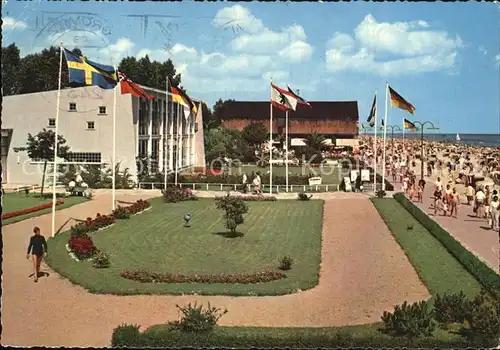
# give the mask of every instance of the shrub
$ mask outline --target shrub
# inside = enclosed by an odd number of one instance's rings
[[[182,188],[179,186],[172,185],[170,186],[169,186],[165,189],[161,191],[164,198],[165,202],[170,203],[176,203],[181,201],[192,200],[197,200],[197,198],[193,193],[191,189],[187,188]]]
[[[91,232],[91,228],[87,225],[87,222],[82,222],[71,226],[70,230],[71,232],[71,233],[77,236],[78,236],[89,233]]]
[[[195,301],[194,305],[189,304],[183,307],[176,305],[181,313],[180,321],[169,322],[170,327],[185,332],[194,332],[198,333],[211,331],[216,326],[219,319],[229,311],[226,309],[222,310],[211,306],[209,302],[207,308],[204,308],[203,305],[199,305],[199,307]]]
[[[471,310],[471,304],[464,293],[461,290],[459,293],[453,294],[445,294],[442,296],[438,294],[435,299],[434,306],[434,313],[436,321],[437,321],[445,325],[452,323],[463,323],[467,318],[468,320]]]
[[[127,209],[121,206],[119,206],[113,210],[112,215],[117,219],[129,219],[131,214],[130,213]]]
[[[284,255],[286,256],[282,256],[279,260],[279,269],[284,270],[290,270],[292,266],[293,262],[293,260],[291,256],[289,255]]]
[[[27,187],[25,187],[24,190],[25,195],[28,196],[30,192],[30,189]]]
[[[132,271],[124,270],[119,274],[124,278],[137,281],[143,283],[205,283],[209,284],[213,283],[230,284],[251,284],[267,282],[286,278],[286,275],[282,273],[270,270],[265,270],[261,272],[249,274],[215,274],[203,275],[201,274],[187,275],[167,273],[154,273],[141,270]]]
[[[79,260],[84,260],[89,258],[93,256],[97,253],[97,249],[92,240],[87,234],[77,235],[72,234],[69,241],[69,247],[74,254],[76,255]]]
[[[489,344],[494,345],[498,345],[498,340],[500,336],[500,292],[489,293],[487,290],[483,289],[479,295],[472,301],[472,306],[470,316],[469,323],[473,338],[478,338],[484,340]]]
[[[302,192],[300,193],[298,193],[298,200],[305,201],[307,201],[311,199],[313,195],[308,196],[306,193]]]
[[[226,197],[218,198],[215,202],[217,209],[224,211],[223,217],[225,221],[225,227],[233,233],[236,233],[237,226],[244,223],[244,219],[243,214],[248,213],[248,206],[241,198],[233,197],[228,194]]]
[[[497,273],[490,268],[473,254],[465,248],[442,227],[437,222],[433,220],[424,212],[412,203],[408,199],[404,194],[399,193],[394,195],[394,198],[440,242],[464,267],[468,271],[484,286],[490,291],[495,292],[500,291],[500,280]]]
[[[102,215],[98,212],[95,218],[96,219],[87,218],[86,224],[89,226],[90,231],[96,231],[99,229],[109,226],[115,222],[115,218],[111,215]]]
[[[5,220],[14,217],[28,214],[34,212],[50,208],[52,207],[52,202],[48,203],[34,207],[28,208],[27,208],[20,210],[11,212],[4,214],[1,216],[1,220]],[[57,200],[55,205],[59,205],[64,203],[64,201],[62,200]]]
[[[128,207],[125,207],[125,209],[128,213],[132,215],[143,211],[144,210],[150,207],[150,203],[144,200],[140,199]]]
[[[376,196],[379,198],[384,198],[386,196],[386,192],[383,190],[377,190],[376,192]]]
[[[111,343],[112,347],[136,347],[140,346],[141,334],[139,330],[140,326],[138,325],[134,325],[122,324],[115,328],[112,335]]]
[[[388,333],[395,336],[404,336],[411,338],[425,336],[432,336],[432,334],[435,329],[435,322],[433,318],[433,314],[426,301],[417,302],[410,305],[406,301],[401,305],[396,305],[393,313],[384,312],[382,316],[382,320],[384,324],[384,330]]]
[[[413,224],[408,224],[407,226],[407,230],[413,230],[414,227]]]
[[[110,266],[110,264],[109,255],[104,252],[100,251],[98,251],[93,258],[92,263],[93,261],[93,267],[98,268],[106,268]]]

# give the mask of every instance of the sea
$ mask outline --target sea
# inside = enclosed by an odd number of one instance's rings
[[[472,146],[495,147],[500,147],[500,134],[459,134],[460,140],[460,144],[472,145]],[[424,134],[424,140],[436,141],[453,143],[453,144],[457,143],[456,138],[457,134],[448,134],[432,133]],[[420,139],[420,133],[413,132],[411,133],[405,133],[404,137],[407,139]],[[401,133],[394,133],[394,138],[401,139],[404,135]],[[392,137],[391,133],[388,131],[387,136],[388,139]],[[373,135],[373,133],[367,133],[367,135]]]

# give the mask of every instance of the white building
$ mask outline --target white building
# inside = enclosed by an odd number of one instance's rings
[[[116,161],[121,163],[121,170],[127,168],[137,182],[137,158],[153,158],[150,171],[167,169],[172,172],[176,167],[177,149],[179,149],[180,168],[205,165],[202,113],[201,102],[193,101],[199,105],[197,114],[185,118],[183,110],[179,109],[181,126],[179,136],[177,130],[177,104],[167,100],[165,91],[144,87],[145,92],[156,97],[150,101],[127,94],[122,95],[117,91],[116,116]],[[71,151],[71,158],[68,163],[79,164],[112,164],[113,108],[114,90],[103,90],[96,86],[85,87],[61,90],[58,133],[66,139]],[[29,158],[25,149],[28,133],[35,135],[43,129],[55,129],[58,90],[4,97],[3,101],[1,137],[2,183],[13,184],[41,184],[43,161]],[[50,181],[51,170],[46,173]]]

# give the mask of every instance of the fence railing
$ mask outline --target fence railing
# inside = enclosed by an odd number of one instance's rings
[[[334,192],[339,190],[339,184],[322,184],[320,185],[289,185],[287,190],[286,185],[272,185],[272,193],[292,192],[296,193],[301,192]],[[211,191],[237,191],[241,188],[242,184],[233,184],[211,183],[178,183],[178,185],[184,188],[191,188],[192,190]],[[140,189],[164,189],[166,183],[148,182],[139,182],[137,187]],[[269,185],[263,184],[262,189],[263,193],[269,192]],[[253,191],[253,186],[249,185],[249,191]],[[167,185],[174,185],[174,183],[167,183]]]

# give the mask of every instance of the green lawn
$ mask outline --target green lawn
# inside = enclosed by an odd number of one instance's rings
[[[171,204],[164,203],[162,198],[151,199],[152,209],[128,220],[121,220],[106,230],[92,234],[96,246],[110,255],[111,267],[106,269],[94,269],[89,262],[76,262],[70,258],[65,248],[70,236],[70,232],[65,232],[48,241],[50,254],[46,261],[57,272],[94,293],[135,294],[186,294],[193,293],[213,295],[276,295],[290,293],[298,289],[304,290],[315,286],[318,282],[321,247],[322,215],[323,201],[304,201],[248,202],[249,210],[244,223],[237,230],[244,233],[244,237],[228,238],[216,233],[226,231],[223,225],[221,212],[216,210],[213,199],[207,199]],[[122,278],[119,274],[122,269],[134,270],[141,269],[153,272],[174,272],[186,274],[235,273],[252,273],[268,269],[277,269],[279,256],[288,254],[294,258],[294,264],[291,270],[286,272],[287,278],[271,282],[255,284],[145,284]],[[183,215],[188,212],[193,216],[190,228],[184,227]]]
[[[350,169],[344,169],[334,166],[317,167],[297,166],[289,166],[289,174],[296,175],[306,175],[311,174],[317,176],[322,176],[322,184],[339,184],[342,180],[344,176],[350,176]],[[248,176],[253,172],[260,172],[261,176],[269,174],[270,168],[268,167],[260,167],[253,165],[245,165],[238,167],[232,167],[227,170],[228,173],[234,175],[241,175],[245,172]],[[286,176],[286,168],[282,165],[278,166],[273,164],[273,174],[280,176]],[[192,172],[190,170],[186,172]]]
[[[23,193],[5,193],[2,198],[2,207],[3,209],[2,214],[6,214],[11,212],[34,207],[44,204],[52,202],[52,199],[47,199],[38,197],[39,194],[31,193],[27,195]],[[51,212],[52,208],[49,208],[23,215],[18,216],[3,220],[2,221],[2,225],[6,225],[21,221],[30,218],[46,214]],[[56,205],[56,210],[61,210],[86,201],[86,198],[73,196],[71,197],[63,198],[64,204]]]
[[[397,241],[403,249],[420,277],[426,285],[432,296],[438,294],[459,292],[461,290],[468,295],[472,297],[478,293],[481,288],[480,284],[446,249],[433,235],[429,232],[402,206],[395,200],[391,198],[373,199],[373,203]],[[408,231],[408,225],[413,225],[413,229]]]

